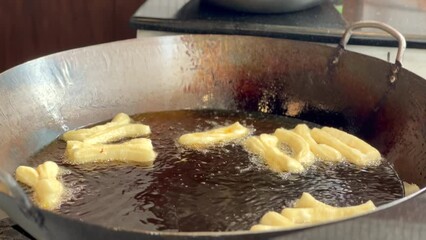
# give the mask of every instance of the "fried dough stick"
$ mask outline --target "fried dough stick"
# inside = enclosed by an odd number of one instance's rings
[[[305,169],[301,163],[297,160],[286,154],[279,149],[278,146],[279,141],[277,137],[272,135],[266,134],[261,134],[260,136],[256,136],[250,137],[245,141],[244,145],[247,151],[257,155],[261,157],[267,164],[272,171],[277,172],[302,173]]]
[[[311,195],[308,193],[303,193],[301,198],[296,201],[293,208],[286,208],[282,210],[281,214],[274,212],[268,212],[262,217],[259,224],[254,226],[249,230],[254,231],[263,231],[288,228],[323,222],[337,220],[354,216],[369,212],[377,209],[372,201],[367,201],[366,203],[354,206],[346,207],[334,207],[321,202],[317,200]]]
[[[296,225],[292,221],[277,212],[271,211],[269,212],[268,212],[261,218],[260,223],[251,227],[250,231],[261,231],[279,229],[291,227],[293,227]]]
[[[376,208],[372,201],[368,201],[362,204],[354,206],[346,207],[334,207],[321,202],[314,198],[311,194],[307,193],[303,193],[301,198],[296,201],[293,208],[284,208],[281,214],[296,223],[316,223],[320,222],[336,220],[353,216],[372,211]]]
[[[418,185],[413,183],[411,184],[407,182],[403,181],[403,184],[405,192],[405,196],[408,196],[415,193],[419,191],[420,189]]]
[[[365,155],[365,159],[370,162],[379,160],[381,159],[381,155],[379,151],[361,139],[353,135],[347,133],[338,129],[330,127],[323,127],[322,130],[333,136],[349,146],[358,150]]]
[[[308,166],[312,165],[315,160],[314,155],[311,151],[308,142],[304,140],[301,136],[294,132],[283,128],[278,128],[274,133],[274,135],[278,138],[280,142],[285,144],[289,146],[292,150],[293,152],[293,156],[296,160],[300,162],[306,166]]]
[[[235,122],[234,124],[202,132],[198,132],[186,134],[182,135],[178,140],[179,144],[189,148],[196,149],[204,149],[212,146],[229,142],[245,137],[250,133],[249,129],[243,126],[239,122]]]
[[[306,223],[304,222],[312,223],[328,221],[340,219],[349,217],[357,215],[374,210],[376,207],[372,201],[368,201],[362,204],[354,206],[346,207],[334,207],[317,200],[311,194],[307,193],[303,193],[301,198],[297,200],[294,204],[294,208],[285,208],[281,213],[281,214],[294,222],[299,223]]]
[[[61,182],[57,179],[59,168],[57,164],[48,160],[46,163],[41,164],[35,169],[31,167],[25,166],[20,166],[16,169],[15,176],[16,180],[29,186],[33,189],[34,193],[33,193],[35,202],[43,209],[52,210],[60,206],[64,189],[64,188]]]
[[[375,165],[379,163],[381,157],[379,152],[365,142],[358,138],[352,135],[343,132],[339,130],[326,127],[321,129],[315,128],[311,130],[312,137],[314,138],[316,142],[328,145],[333,148],[340,152],[348,161],[356,165],[360,166],[364,166]]]
[[[63,134],[63,140],[68,141],[80,141],[86,143],[94,144],[103,143],[108,143],[121,140],[122,139],[139,137],[147,135],[151,133],[150,127],[146,125],[139,123],[132,123],[132,119],[127,115],[123,113],[119,113],[113,118],[111,122],[102,125],[98,125],[91,128],[84,129],[74,130],[69,131]]]
[[[320,159],[326,161],[338,162],[343,161],[343,157],[342,154],[335,149],[325,144],[319,144],[313,139],[311,135],[311,131],[307,125],[305,124],[299,124],[291,131],[293,131],[302,137],[309,145],[311,151]]]
[[[114,160],[124,162],[136,162],[151,165],[155,159],[157,154],[154,152],[152,143],[150,139],[142,138],[138,138],[119,144],[93,144],[77,141],[67,141],[66,153],[69,163],[74,164],[82,164],[94,162],[102,162]]]

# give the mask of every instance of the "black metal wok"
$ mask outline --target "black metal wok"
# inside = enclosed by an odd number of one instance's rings
[[[18,165],[26,164],[26,159],[67,130],[107,119],[117,112],[136,113],[189,108],[193,109],[208,108],[253,111],[259,111],[266,97],[269,113],[288,115],[320,124],[340,127],[362,137],[380,150],[387,159],[392,162],[402,180],[426,187],[426,80],[402,68],[401,61],[405,43],[404,38],[393,29],[373,22],[354,24],[347,32],[338,48],[303,42],[243,36],[189,35],[129,40],[78,49],[56,54],[31,61],[0,74],[0,152],[1,180],[8,188],[9,193],[0,193],[0,208],[31,234],[40,239],[269,239],[422,239],[426,234],[426,198],[425,189],[413,195],[380,207],[378,211],[356,218],[301,229],[260,233],[240,232],[175,233],[112,229],[75,220],[33,206],[11,175]],[[398,38],[400,46],[395,64],[343,50],[353,30],[359,27],[380,27]],[[287,111],[294,102],[303,107],[298,111]],[[200,101],[206,93],[211,96],[208,101]]]

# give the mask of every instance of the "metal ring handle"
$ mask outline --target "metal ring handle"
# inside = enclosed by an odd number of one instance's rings
[[[343,49],[345,49],[348,42],[353,33],[354,30],[362,28],[373,28],[380,29],[388,33],[394,37],[398,40],[398,49],[395,63],[400,65],[401,67],[402,65],[402,61],[405,49],[406,49],[406,42],[405,38],[399,31],[392,27],[384,23],[376,21],[360,21],[352,24],[347,28],[339,44]]]

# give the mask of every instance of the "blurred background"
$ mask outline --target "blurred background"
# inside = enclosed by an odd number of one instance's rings
[[[0,72],[29,60],[49,54],[69,49],[136,37],[136,32],[142,33],[146,30],[170,30],[180,33],[207,33],[212,29],[220,30],[222,24],[230,21],[235,23],[234,27],[238,30],[248,22],[264,23],[264,35],[273,36],[270,27],[278,25],[282,26],[278,37],[286,37],[286,26],[295,27],[306,31],[305,35],[310,35],[312,31],[318,33],[339,36],[347,24],[361,20],[376,20],[390,24],[402,32],[409,41],[409,47],[412,42],[426,44],[426,0],[324,0],[324,4],[316,8],[300,12],[277,15],[249,15],[227,12],[205,10],[200,3],[203,0],[0,0],[0,27],[2,31],[0,35]],[[199,25],[198,31],[191,30],[195,22]],[[206,19],[213,24],[209,27],[204,26]],[[129,21],[133,17],[133,28],[129,26]],[[237,31],[233,34],[242,34]]]
[[[136,30],[129,28],[129,19],[134,12],[146,1],[144,0],[0,0],[0,29],[2,29],[0,36],[0,72],[26,61],[55,52],[85,46],[136,37]]]

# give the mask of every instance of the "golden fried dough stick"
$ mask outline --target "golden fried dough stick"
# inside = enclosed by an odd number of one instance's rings
[[[36,169],[39,175],[39,179],[56,179],[56,176],[57,178],[59,172],[59,168],[57,164],[55,162],[49,161],[47,161],[42,164],[39,165]]]
[[[147,164],[151,164],[155,159],[157,154],[154,152],[152,143],[150,139],[142,138],[134,139],[127,142],[119,144],[93,144],[77,141],[67,141],[66,154],[68,161],[72,164],[83,164],[93,162],[109,161],[136,162]]]
[[[287,227],[293,226],[296,224],[292,222],[292,221],[280,214],[276,212],[272,211],[268,212],[261,218],[260,223],[262,225],[274,226]]]
[[[341,219],[345,217],[332,209],[326,208],[286,208],[280,213],[284,216],[289,219],[296,224],[300,224],[317,223],[335,220]]]
[[[110,127],[115,126],[127,124],[131,123],[131,118],[127,115],[123,113],[119,113],[113,118],[111,122],[102,125],[98,125],[91,128],[81,129],[75,130],[71,130],[63,134],[62,138],[66,141],[74,140],[77,141],[82,141],[93,133],[104,130]]]
[[[301,197],[301,198],[297,200],[294,204],[294,208],[326,208],[335,209],[343,212],[346,214],[355,214],[359,211],[366,211],[373,210],[376,208],[373,202],[372,201],[368,201],[365,203],[356,206],[342,207],[334,207],[324,203],[314,198],[311,194],[304,192]]]
[[[250,231],[263,231],[276,230],[281,229],[284,227],[278,226],[274,226],[258,224],[253,226],[250,229]]]
[[[62,199],[62,195],[64,191],[64,187],[63,187],[62,183],[55,178],[51,179],[42,179],[38,181],[37,182],[33,189],[34,189],[34,198],[36,202],[41,208],[45,209],[49,209],[51,210],[56,208],[59,207],[60,203]]]
[[[85,138],[83,142],[92,144],[103,143],[108,143],[117,141],[126,138],[134,138],[150,134],[151,132],[149,126],[142,124],[126,124],[124,125],[113,126],[95,133]]]
[[[120,113],[115,116],[111,122],[102,125],[98,125],[91,128],[86,129],[72,130],[67,132],[63,134],[63,140],[68,141],[79,141],[93,144],[100,143],[108,143],[116,141],[123,139],[128,138],[140,137],[151,133],[150,127],[146,125],[138,123],[132,123],[132,119],[127,115],[123,113]]]
[[[314,198],[311,194],[304,192],[303,191],[301,198],[295,201],[294,206],[294,208],[315,208],[332,207]]]
[[[280,142],[286,144],[292,149],[293,153],[293,158],[297,160],[306,166],[308,166],[312,165],[315,160],[314,155],[311,151],[309,145],[301,136],[297,134],[292,131],[282,128],[277,128],[274,134],[277,138],[278,138]]]
[[[262,134],[258,137],[256,136],[250,137],[245,141],[244,145],[247,151],[260,156],[267,164],[272,171],[279,172],[302,173],[305,169],[301,163],[295,159],[282,152],[278,147],[278,138],[272,135],[266,134]]]
[[[319,144],[313,139],[311,135],[311,131],[307,125],[305,124],[299,124],[292,130],[296,133],[302,137],[309,145],[310,149],[316,156],[322,160],[326,161],[330,161],[337,162],[343,161],[343,157],[341,153],[335,149],[325,144]]]
[[[246,136],[250,133],[249,129],[243,126],[239,122],[235,122],[234,124],[202,132],[198,132],[186,134],[182,135],[178,140],[179,144],[189,148],[196,149],[202,149],[210,147],[219,144],[227,143],[228,142],[242,138]]]
[[[346,207],[334,207],[317,200],[313,196],[308,193],[303,193],[300,199],[296,201],[293,208],[286,208],[282,210],[281,214],[274,212],[267,212],[261,219],[259,225],[255,225],[249,230],[254,231],[260,231],[273,230],[279,228],[288,228],[300,226],[304,224],[311,224],[318,223],[346,218],[369,212],[377,209],[372,201],[367,201],[366,203],[354,206]]]
[[[420,190],[419,186],[418,185],[413,183],[411,184],[407,182],[403,181],[404,188],[405,192],[405,196],[408,196],[415,193]]]
[[[338,151],[350,162],[356,165],[361,166],[366,166],[371,165],[377,161],[371,161],[360,151],[347,145],[338,139],[328,133],[327,132],[317,128],[313,128],[311,132],[312,136],[315,140],[316,142],[328,145],[334,148]]]
[[[317,223],[335,220],[338,220],[362,214],[368,212],[373,211],[375,208],[374,204],[370,201],[360,205],[348,207],[340,208],[328,206],[327,207],[305,208],[284,208],[281,214],[295,223],[301,224],[310,223]]]
[[[133,120],[129,117],[130,116],[124,113],[119,113],[110,121],[114,123],[125,124],[133,122],[131,121]]]
[[[365,157],[368,162],[372,162],[377,161],[381,159],[381,155],[379,151],[364,141],[357,137],[335,128],[329,127],[323,127],[322,130],[328,133],[341,141],[349,146],[358,150],[362,153],[365,154]]]
[[[64,190],[62,183],[57,179],[59,168],[56,163],[49,161],[44,162],[46,163],[41,164],[35,169],[31,167],[23,166],[19,166],[16,170],[15,177],[18,181],[23,183],[33,188],[34,194],[34,199],[38,206],[45,209],[52,210],[58,207],[62,201],[62,197]]]
[[[368,201],[365,203],[359,205],[346,207],[334,207],[326,204],[314,198],[311,194],[307,193],[303,193],[301,198],[296,201],[293,208],[284,208],[281,214],[296,223],[315,223],[334,220],[345,218],[353,216],[372,211],[376,208],[372,201]]]
[[[15,177],[17,181],[22,183],[31,187],[34,187],[39,178],[39,174],[38,173],[34,168],[26,166],[20,166],[16,169],[15,173]]]

